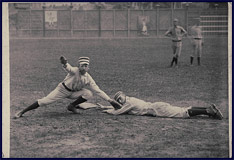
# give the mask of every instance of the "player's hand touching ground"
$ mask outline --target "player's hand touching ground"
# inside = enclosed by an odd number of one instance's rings
[[[112,99],[108,100],[108,101],[116,110],[121,108],[121,104],[120,104],[116,101]]]

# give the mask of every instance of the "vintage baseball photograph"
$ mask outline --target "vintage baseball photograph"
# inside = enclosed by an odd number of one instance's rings
[[[2,82],[2,158],[232,158],[232,43],[232,2],[223,2],[29,2],[2,2],[2,9],[3,13],[2,20],[3,25]]]

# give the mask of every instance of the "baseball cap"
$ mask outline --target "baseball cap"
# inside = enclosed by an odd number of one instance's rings
[[[89,57],[80,57],[78,61],[79,64],[88,64],[88,66],[90,61]]]
[[[118,100],[122,94],[125,94],[121,91],[118,91],[114,96],[114,98],[117,102]]]
[[[172,21],[176,22],[180,21],[176,18]]]

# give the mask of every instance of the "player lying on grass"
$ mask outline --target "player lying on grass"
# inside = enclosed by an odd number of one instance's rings
[[[103,111],[114,115],[126,114],[139,115],[146,115],[160,117],[168,117],[187,118],[199,115],[206,115],[215,119],[219,119],[219,120],[223,119],[222,113],[220,111],[214,104],[208,107],[180,107],[174,106],[164,102],[153,102],[155,103],[148,102],[138,99],[134,97],[130,97],[126,96],[123,92],[120,91],[115,94],[114,99],[122,105],[121,109],[116,109],[110,108]]]
[[[50,104],[58,100],[67,98],[70,99],[77,99],[66,107],[68,110],[74,113],[78,113],[77,108],[78,105],[86,101],[91,98],[93,94],[90,90],[91,90],[99,96],[110,103],[113,107],[117,109],[120,108],[120,104],[111,98],[97,86],[95,82],[88,72],[89,68],[89,64],[90,60],[89,57],[80,57],[78,61],[78,67],[72,67],[67,61],[65,57],[61,56],[60,61],[63,66],[63,67],[68,74],[67,75],[64,80],[60,83],[58,85],[52,92],[45,97],[41,99],[39,99],[34,103],[21,111],[17,113],[16,113],[14,118],[18,118],[20,117],[25,113],[29,111],[37,108],[40,106],[42,106]]]

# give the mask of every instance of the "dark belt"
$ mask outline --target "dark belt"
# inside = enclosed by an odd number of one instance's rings
[[[66,86],[64,82],[62,84],[66,90],[70,92],[74,92],[74,91],[70,89]]]
[[[181,42],[181,40],[171,40],[174,42]]]
[[[201,40],[203,38],[193,38],[196,40]]]

